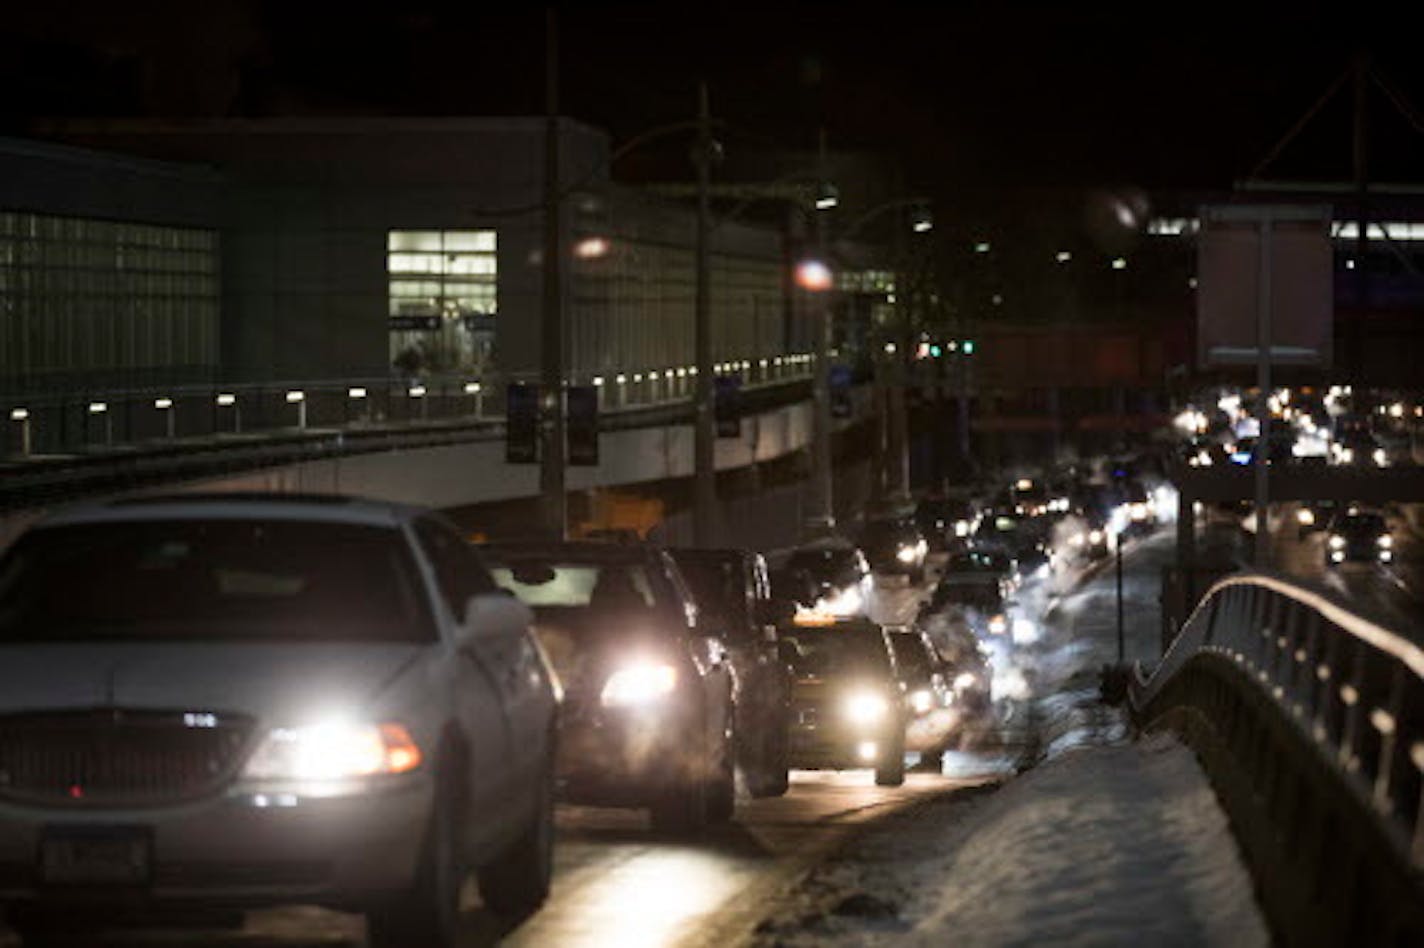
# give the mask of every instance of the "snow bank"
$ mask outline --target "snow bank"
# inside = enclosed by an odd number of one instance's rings
[[[799,888],[784,911],[758,928],[758,945],[1015,945],[1192,944],[1269,945],[1269,938],[1225,818],[1191,751],[1165,736],[1134,744],[1072,750],[989,793],[959,794],[892,818],[860,839],[853,849],[815,871]]]

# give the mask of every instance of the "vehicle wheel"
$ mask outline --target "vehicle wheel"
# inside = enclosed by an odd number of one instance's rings
[[[885,756],[878,765],[875,772],[875,781],[878,786],[901,786],[905,781],[904,740],[902,736],[887,752]]]
[[[457,937],[460,895],[466,873],[462,865],[460,788],[453,776],[443,775],[439,781],[412,889],[387,903],[367,912],[369,948],[406,948],[416,944],[428,948],[453,948]]]
[[[768,738],[770,746],[763,765],[748,782],[750,794],[754,798],[766,798],[784,796],[789,789],[788,736],[786,728],[782,727]]]
[[[709,778],[706,793],[707,819],[709,823],[718,824],[728,822],[734,814],[735,806],[735,764],[733,739],[731,735],[724,735],[719,757],[713,775]]]
[[[944,749],[937,749],[933,751],[920,754],[920,763],[922,767],[938,772],[942,771]]]
[[[520,919],[532,914],[547,898],[553,871],[554,819],[553,766],[546,764],[544,773],[540,776],[536,809],[529,824],[512,844],[492,862],[480,869],[477,875],[480,891],[486,906],[502,916]]]

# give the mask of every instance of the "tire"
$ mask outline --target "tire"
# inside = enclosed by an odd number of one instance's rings
[[[930,752],[925,752],[920,755],[920,762],[921,766],[939,773],[943,766],[944,749],[940,748]]]
[[[480,868],[476,876],[484,904],[498,914],[511,919],[523,919],[539,908],[547,898],[553,871],[554,823],[554,782],[552,765],[547,763],[539,780],[535,812],[516,840],[492,862]]]
[[[394,899],[367,912],[368,948],[406,948],[417,945],[427,948],[453,948],[458,937],[460,896],[466,874],[462,864],[461,823],[460,819],[462,794],[453,775],[442,775],[439,780],[412,888]]]
[[[789,791],[788,735],[786,726],[781,726],[768,739],[770,746],[763,765],[748,782],[750,795],[754,798],[771,798],[785,795]]]
[[[875,776],[875,782],[878,786],[893,787],[903,785],[905,778],[905,756],[904,739],[902,735],[892,746],[876,767]]]

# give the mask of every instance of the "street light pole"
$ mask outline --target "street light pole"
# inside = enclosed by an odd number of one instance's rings
[[[717,540],[714,404],[715,379],[713,373],[710,304],[710,166],[713,146],[707,86],[704,81],[699,88],[699,108],[694,158],[697,176],[696,280],[694,322],[695,401],[694,486],[694,536],[698,547],[715,547]]]
[[[834,507],[832,465],[830,391],[829,383],[831,307],[828,290],[811,294],[814,352],[813,397],[813,444],[811,482],[812,490],[811,514],[818,526],[827,528],[834,527]],[[825,209],[817,208],[815,212],[815,243],[817,257],[825,264],[827,247]],[[822,182],[828,182],[825,128],[819,135],[818,172]]]
[[[566,531],[564,372],[561,205],[559,184],[558,67],[557,24],[555,11],[551,8],[546,11],[546,107],[544,173],[544,211],[540,414],[543,419],[540,482],[546,532],[556,540],[564,540]]]

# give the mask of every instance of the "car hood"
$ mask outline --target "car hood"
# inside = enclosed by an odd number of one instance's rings
[[[65,643],[61,644],[17,644],[0,647],[0,713],[109,707],[242,713],[276,723],[295,723],[338,714],[358,713],[401,674],[409,670],[430,646],[403,644],[156,643],[126,644]]]

